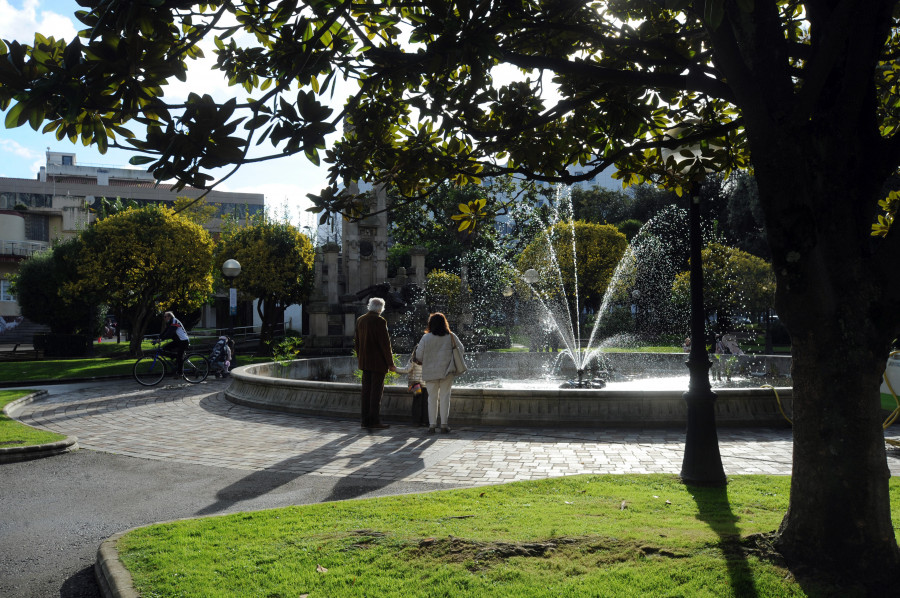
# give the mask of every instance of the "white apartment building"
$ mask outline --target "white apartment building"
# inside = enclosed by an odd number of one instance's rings
[[[177,197],[198,198],[204,191],[188,187],[176,192],[170,184],[158,184],[149,172],[135,169],[94,165],[78,165],[75,153],[52,152],[46,151],[46,166],[42,166],[36,178],[26,179],[0,177],[0,317],[13,321],[20,313],[19,307],[9,290],[9,275],[17,271],[19,263],[34,253],[48,247],[54,240],[72,237],[95,217],[91,210],[101,198],[131,200],[141,203],[173,203]],[[264,210],[264,194],[211,191],[205,198],[206,204],[218,207],[218,213],[206,226],[212,234],[220,232],[223,214],[232,214],[241,218]],[[214,319],[213,315],[204,314],[204,320]]]

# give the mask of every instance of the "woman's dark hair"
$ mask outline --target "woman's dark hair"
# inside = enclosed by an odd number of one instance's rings
[[[443,313],[438,312],[431,314],[425,332],[429,332],[437,336],[444,336],[450,332],[450,328],[445,316]]]

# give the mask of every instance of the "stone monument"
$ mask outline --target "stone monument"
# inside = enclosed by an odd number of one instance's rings
[[[356,319],[364,313],[369,298],[375,296],[384,298],[387,305],[384,315],[388,322],[397,353],[406,349],[407,337],[421,332],[427,317],[427,310],[424,305],[425,263],[426,250],[416,247],[410,252],[411,269],[400,268],[393,279],[388,278],[387,250],[389,246],[387,212],[387,194],[383,186],[377,186],[367,193],[369,205],[368,215],[358,220],[344,220],[340,244],[333,241],[324,244],[316,249],[314,291],[307,308],[309,313],[309,334],[306,338],[302,353],[323,355],[348,353],[352,350]],[[359,190],[356,182],[347,186],[347,193],[358,194]]]

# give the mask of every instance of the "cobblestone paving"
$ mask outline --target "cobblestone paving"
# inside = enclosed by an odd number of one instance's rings
[[[478,485],[586,473],[680,473],[684,442],[684,429],[649,429],[455,428],[451,434],[427,435],[425,429],[399,424],[373,434],[359,427],[359,422],[308,417],[257,410],[231,404],[224,397],[225,382],[213,381],[199,385],[175,383],[147,389],[130,382],[100,383],[80,388],[48,389],[52,395],[15,411],[15,417],[27,424],[77,437],[83,448],[131,456],[245,470],[268,470],[317,475]],[[791,430],[768,428],[720,428],[718,434],[725,474],[764,474],[787,475],[791,472]],[[900,449],[890,449],[888,461],[893,475],[900,475]],[[887,433],[888,437],[900,438],[900,430]]]

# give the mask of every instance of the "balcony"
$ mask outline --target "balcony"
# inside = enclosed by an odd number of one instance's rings
[[[48,248],[50,244],[46,242],[34,241],[10,240],[0,239],[0,258],[6,257],[23,258],[27,258],[38,252]]]

